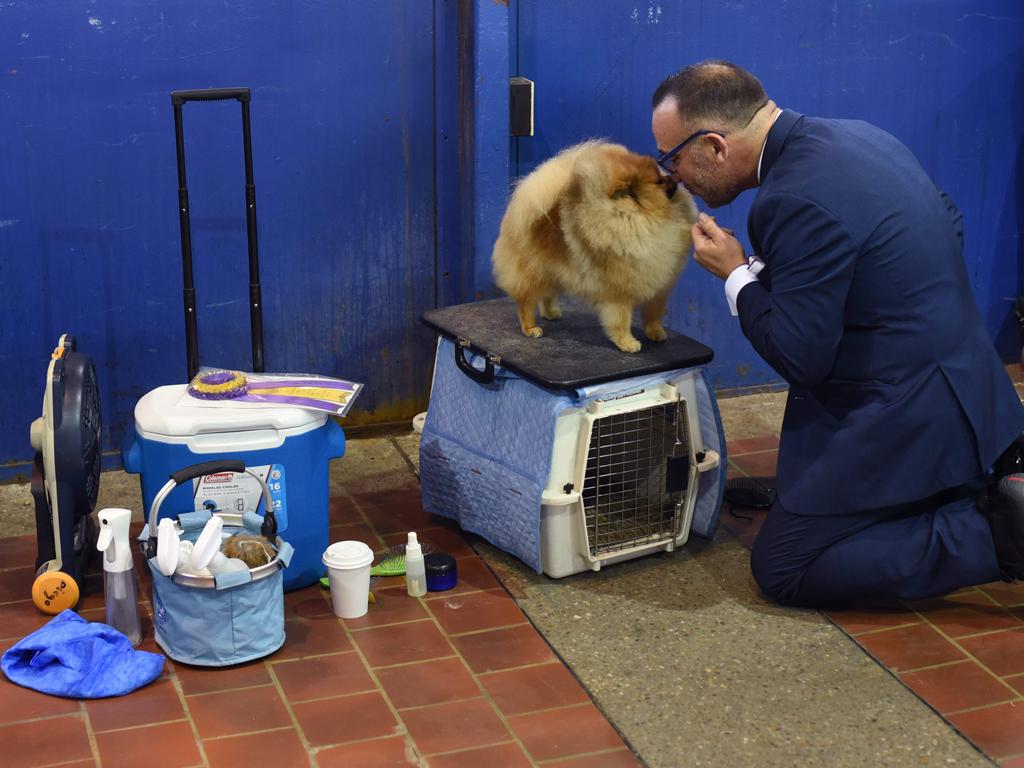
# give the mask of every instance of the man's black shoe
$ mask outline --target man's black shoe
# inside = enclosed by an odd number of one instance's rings
[[[995,496],[989,498],[986,512],[989,520],[999,566],[1005,580],[1024,580],[1024,473],[1015,473],[1004,476],[999,480]]]
[[[769,509],[773,504],[777,494],[774,477],[735,477],[727,480],[724,491],[724,500],[736,507],[755,509]]]

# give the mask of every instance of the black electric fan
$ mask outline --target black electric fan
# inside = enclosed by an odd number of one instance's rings
[[[37,539],[37,581],[46,574],[56,572],[67,574],[73,582],[78,580],[95,545],[96,531],[91,515],[97,500],[101,468],[101,414],[95,366],[92,359],[76,350],[76,342],[70,334],[63,334],[53,352],[48,369],[41,417],[33,421],[30,431],[31,444],[35,451],[31,488],[35,503]]]

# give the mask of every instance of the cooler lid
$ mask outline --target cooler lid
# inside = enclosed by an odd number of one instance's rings
[[[135,408],[135,420],[137,429],[141,432],[169,436],[185,436],[223,432],[233,432],[270,429],[285,430],[323,424],[328,416],[325,412],[295,407],[244,408],[227,406],[203,407],[179,405],[187,384],[162,386],[151,391],[141,398]]]
[[[425,324],[473,352],[498,358],[494,362],[548,388],[570,390],[614,380],[703,365],[712,360],[714,352],[702,343],[667,328],[668,338],[662,342],[651,342],[644,336],[642,328],[634,323],[633,333],[642,343],[641,351],[634,354],[622,352],[606,337],[601,327],[596,310],[580,301],[564,298],[559,300],[563,315],[558,321],[538,320],[545,333],[541,338],[526,338],[519,327],[516,302],[509,297],[428,310],[423,313],[422,319]]]

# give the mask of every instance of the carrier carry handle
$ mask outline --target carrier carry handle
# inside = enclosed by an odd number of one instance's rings
[[[471,345],[469,341],[459,338],[454,348],[456,366],[468,377],[480,384],[489,384],[493,382],[495,377],[494,367],[495,363],[500,363],[500,357],[490,354],[485,354],[485,368],[480,370],[471,365],[465,357],[465,349]]]
[[[199,371],[195,289],[193,281],[190,215],[185,167],[182,107],[187,101],[215,101],[236,99],[241,103],[244,160],[249,279],[250,324],[252,348],[252,367],[254,372],[264,372],[262,309],[258,259],[258,250],[250,123],[250,107],[251,92],[249,88],[219,88],[215,89],[172,91],[171,98],[174,114],[177,159],[179,214],[183,268],[183,291],[188,377],[190,382]]]
[[[196,478],[220,472],[245,472],[255,478],[261,486],[261,498],[266,500],[266,509],[260,533],[273,542],[277,534],[277,525],[271,501],[271,492],[265,480],[258,474],[246,466],[244,460],[220,459],[191,465],[172,474],[167,482],[157,493],[152,503],[148,523],[153,550],[150,556],[154,556],[159,508],[169,494],[179,486]]]

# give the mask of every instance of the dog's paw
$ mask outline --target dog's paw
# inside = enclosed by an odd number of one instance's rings
[[[562,312],[560,308],[556,306],[541,308],[541,316],[547,320],[557,320],[561,318]]]
[[[616,346],[622,351],[628,353],[634,353],[640,351],[642,345],[636,338],[629,336],[615,341]]]
[[[659,342],[663,341],[667,338],[667,334],[661,323],[645,325],[645,334],[648,339],[655,342]]]
[[[524,334],[528,337],[535,338],[541,337],[543,334],[543,329],[538,326],[534,326],[534,327],[522,329]]]

